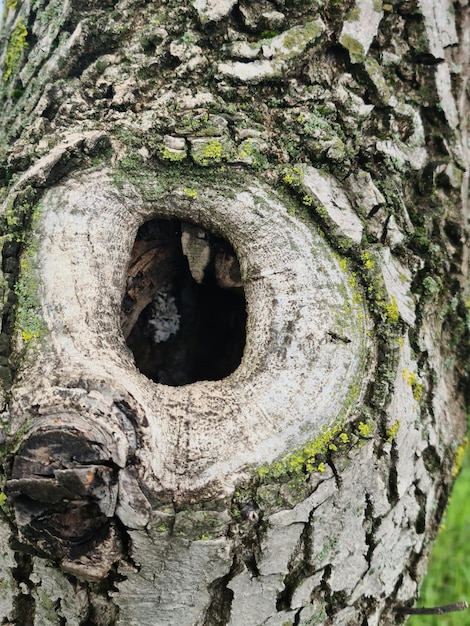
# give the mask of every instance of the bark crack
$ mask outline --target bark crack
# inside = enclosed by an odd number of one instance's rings
[[[283,579],[284,589],[278,593],[276,604],[276,609],[279,611],[287,610],[292,608],[292,598],[295,591],[301,582],[310,575],[314,573],[314,569],[311,565],[309,560],[305,558],[311,548],[311,531],[310,524],[306,522],[298,543],[294,549],[288,567],[290,571]],[[299,552],[303,552],[303,558],[298,558]]]
[[[13,602],[13,613],[16,626],[34,626],[32,618],[35,612],[35,600],[30,591],[33,586],[30,577],[33,570],[33,564],[31,555],[15,552],[14,556],[17,566],[12,570],[13,577],[18,587],[19,593],[15,594]]]
[[[211,597],[211,601],[203,619],[202,626],[223,626],[230,621],[231,607],[234,595],[233,591],[229,589],[228,584],[240,570],[236,557],[234,557],[229,573],[222,577],[213,581],[208,588]]]

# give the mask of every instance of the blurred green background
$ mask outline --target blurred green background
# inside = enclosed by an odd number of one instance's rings
[[[461,471],[456,481],[449,506],[442,522],[442,527],[431,553],[427,575],[423,583],[417,606],[426,606],[430,607],[439,606],[461,601],[466,601],[470,603],[470,445],[467,449]],[[435,616],[413,616],[407,622],[407,626],[470,626],[470,608],[465,611]]]

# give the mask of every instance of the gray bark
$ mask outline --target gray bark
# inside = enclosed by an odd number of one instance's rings
[[[8,625],[195,626],[378,625],[404,623],[396,608],[413,604],[456,473],[465,429],[469,322],[467,284],[469,7],[464,0],[317,2],[211,0],[144,2],[125,0],[104,2],[26,0],[7,3],[2,33],[1,195],[3,228],[1,364],[3,442],[0,616]]]

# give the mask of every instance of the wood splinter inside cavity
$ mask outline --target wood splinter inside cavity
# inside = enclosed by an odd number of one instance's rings
[[[155,382],[173,386],[179,386],[202,380],[220,380],[235,371],[241,362],[246,338],[246,304],[238,260],[232,246],[225,240],[195,225],[177,220],[153,219],[140,227],[132,250],[126,285],[126,289],[121,308],[121,326],[126,341],[133,354],[137,368],[145,375]]]

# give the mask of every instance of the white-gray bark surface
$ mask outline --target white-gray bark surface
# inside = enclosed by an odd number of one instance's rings
[[[12,626],[382,626],[406,620],[396,609],[413,603],[457,469],[468,397],[469,321],[467,282],[469,8],[465,1],[417,0],[330,2],[276,0],[106,1],[17,0],[6,3],[1,45],[0,189],[2,232],[0,371],[4,447],[0,531],[0,622]],[[216,344],[233,334],[232,357],[201,365],[201,376],[185,358],[216,359],[220,346],[205,350],[196,342],[201,320],[211,309],[191,310],[206,295],[229,321],[219,330],[217,315],[210,317]],[[247,314],[237,326],[241,301]]]

